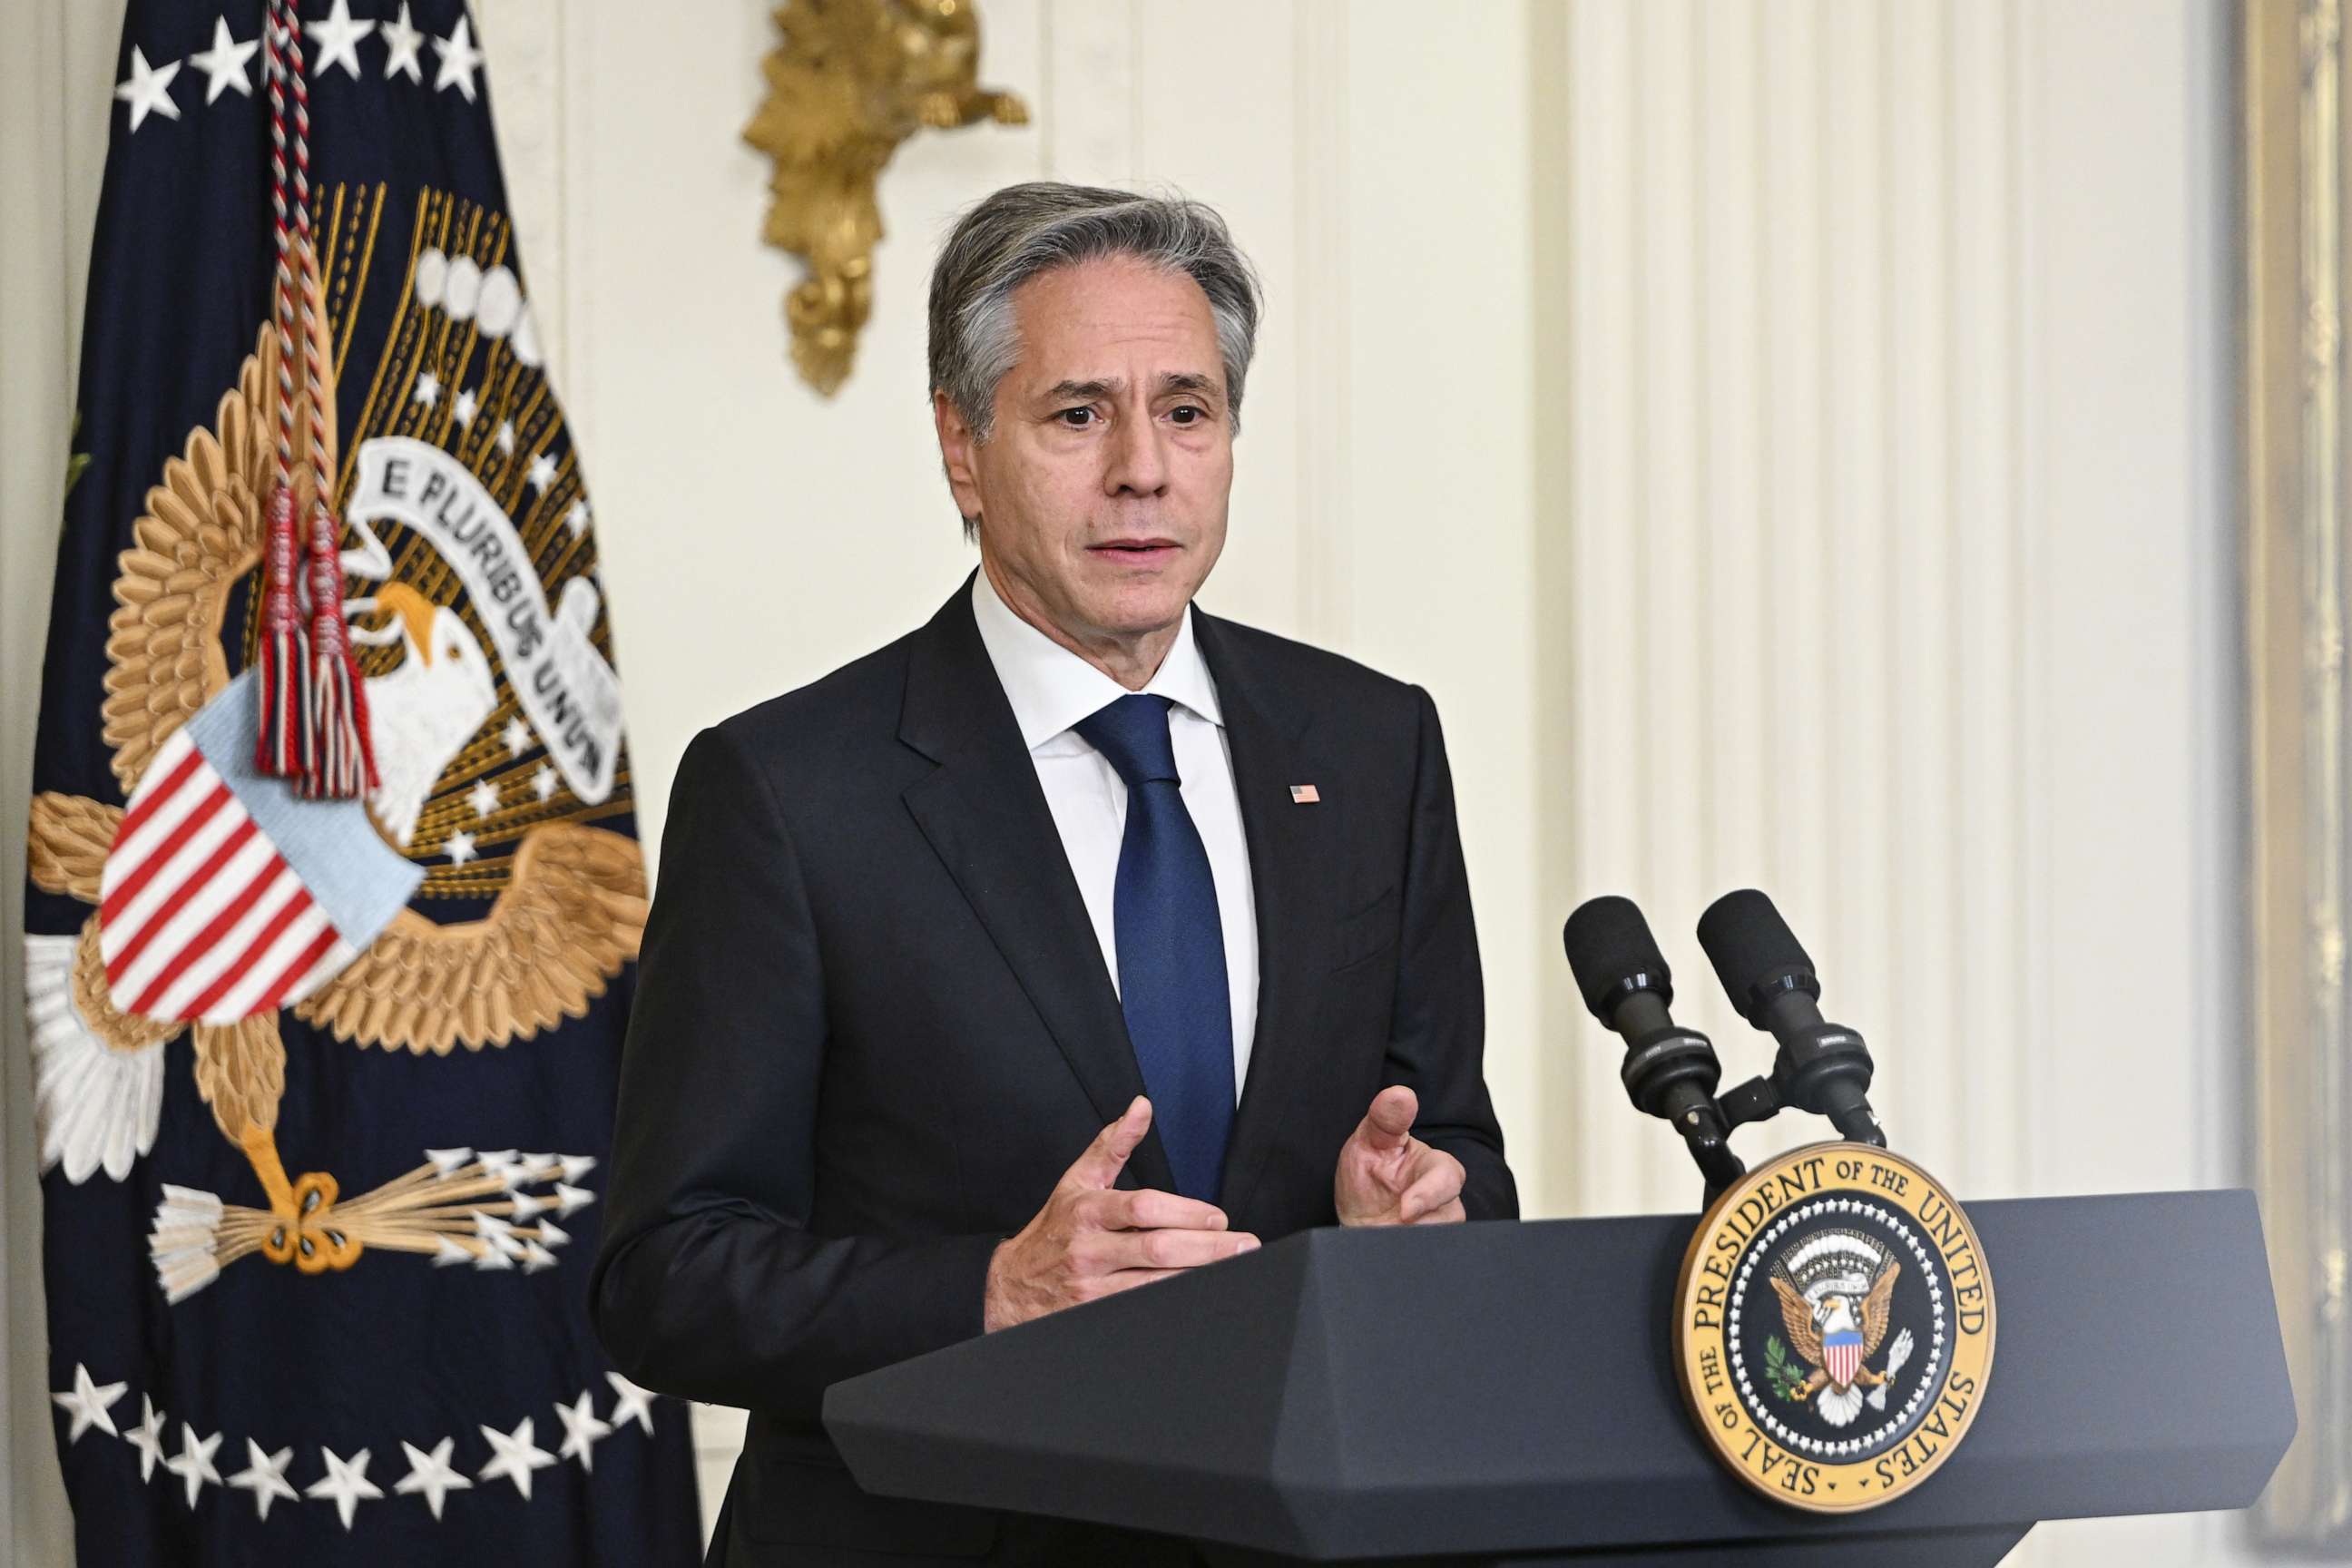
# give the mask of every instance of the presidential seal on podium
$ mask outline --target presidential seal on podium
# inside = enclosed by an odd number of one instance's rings
[[[1679,1270],[1673,1335],[1675,1378],[1707,1446],[1749,1487],[1790,1507],[1828,1514],[1870,1510],[1906,1493],[1938,1468],[1972,1425],[1990,1375],[1996,1325],[1991,1279],[1975,1233],[1952,1194],[1917,1165],[1893,1152],[1867,1097],[1874,1064],[1859,1032],[1822,1018],[1815,966],[1765,894],[1743,889],[1717,900],[1699,920],[1698,936],[1734,1007],[1779,1046],[1771,1071],[1716,1096],[1721,1068],[1711,1040],[1674,1022],[1672,973],[1639,910],[1620,896],[1591,899],[1570,917],[1562,940],[1588,1008],[1626,1044],[1620,1076],[1635,1108],[1674,1126],[1706,1180],[1706,1204]],[[1749,1171],[1729,1147],[1733,1131],[1789,1110],[1824,1116],[1844,1140],[1800,1147]]]
[[[1941,1463],[1973,1423],[1991,1369],[1996,1324],[1993,1289],[1973,1230],[1951,1194],[1914,1163],[1869,1143],[1834,1142],[1804,1146],[1773,1159],[1721,1194],[1703,1216],[1681,1267],[1675,1295],[1675,1364],[1685,1401],[1709,1447],[1742,1481],[1779,1501],[1812,1512],[1846,1512],[1878,1507],[1915,1487]]]

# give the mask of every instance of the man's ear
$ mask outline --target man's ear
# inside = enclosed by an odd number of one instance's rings
[[[944,391],[935,389],[933,396],[934,419],[945,471],[959,513],[968,520],[978,518],[982,510],[976,474],[975,451],[978,442],[973,431]]]

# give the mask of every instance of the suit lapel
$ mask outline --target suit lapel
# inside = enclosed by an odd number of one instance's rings
[[[1248,1069],[1222,1175],[1222,1206],[1236,1219],[1256,1180],[1267,1151],[1282,1133],[1289,1107],[1312,1074],[1318,987],[1330,957],[1332,842],[1339,816],[1328,806],[1295,805],[1289,793],[1293,784],[1315,783],[1328,790],[1335,781],[1319,777],[1312,761],[1311,711],[1298,708],[1276,681],[1251,662],[1233,627],[1196,611],[1195,634],[1217,686],[1251,865],[1259,953],[1259,1008]]]
[[[970,580],[912,640],[899,737],[939,766],[903,792],[905,804],[1020,983],[1103,1122],[1114,1121],[1144,1088],[1116,994],[1104,969],[1099,945],[1019,729],[972,618]],[[1173,1179],[1156,1128],[1132,1155],[1128,1167],[1141,1185],[1171,1189]]]

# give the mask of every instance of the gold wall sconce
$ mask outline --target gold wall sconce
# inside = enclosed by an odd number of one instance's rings
[[[955,129],[987,121],[1007,125],[1026,124],[1030,111],[1016,95],[978,87],[979,26],[973,0],[787,0],[772,15],[782,39],[762,60],[768,95],[742,133],[745,141],[774,161],[763,240],[804,260],[809,273],[785,299],[794,363],[805,382],[828,397],[839,389],[852,367],[858,332],[870,315],[873,249],[884,232],[877,195],[877,180],[900,143],[921,128]]]

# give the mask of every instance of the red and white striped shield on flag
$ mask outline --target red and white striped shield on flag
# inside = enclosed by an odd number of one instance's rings
[[[159,1019],[223,1024],[299,1001],[349,964],[412,895],[423,873],[383,842],[357,801],[302,800],[286,781],[262,775],[254,765],[254,703],[246,674],[229,685],[158,750],[131,797],[100,876],[100,946],[110,994],[124,1010]]]

